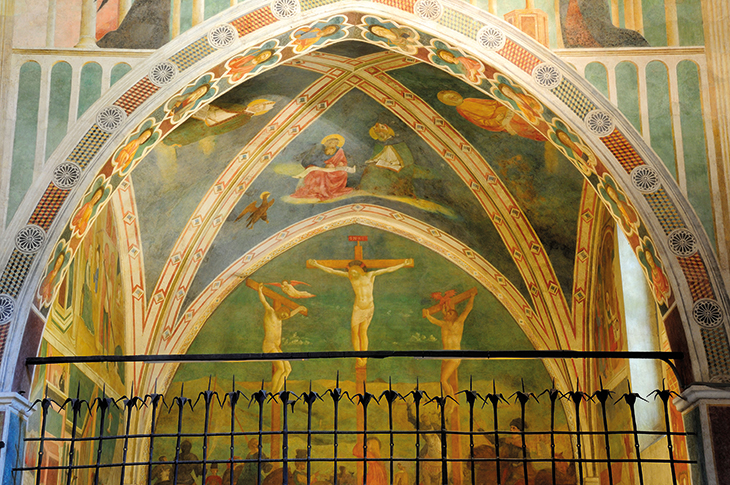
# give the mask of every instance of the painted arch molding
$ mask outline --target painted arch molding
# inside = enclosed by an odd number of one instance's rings
[[[360,18],[369,15],[397,20],[399,24],[431,35],[479,61],[492,75],[486,76],[482,70],[461,79],[487,94],[502,77],[556,115],[549,120],[538,120],[548,138],[571,160],[595,188],[637,252],[652,252],[673,290],[659,302],[665,317],[677,311],[689,349],[695,381],[730,381],[730,347],[728,340],[730,305],[710,243],[690,205],[659,159],[619,111],[562,60],[508,23],[463,2],[444,0],[383,0],[376,2],[301,0],[250,1],[233,7],[170,42],[119,81],[76,123],[48,161],[49,171],[36,180],[5,234],[16,245],[2,248],[0,255],[0,327],[7,336],[1,370],[3,390],[11,390],[13,376],[25,331],[25,323],[34,307],[51,297],[39,290],[64,272],[85,232],[72,224],[75,213],[88,209],[90,222],[145,154],[120,168],[111,163],[119,149],[149,127],[158,142],[196,109],[257,73],[255,69],[235,78],[227,61],[270,43],[276,59],[267,69],[295,58],[291,46],[271,40],[334,14]],[[178,120],[167,105],[172,98],[190,93],[204,79],[214,87]],[[613,208],[604,189],[610,185],[619,193],[619,198],[639,213],[639,221],[631,228],[621,222],[621,211]],[[593,156],[584,164],[554,137],[557,127],[570,131],[578,145]],[[417,60],[434,64],[428,54]],[[397,46],[381,46],[402,54]],[[98,204],[87,205],[96,196]],[[654,276],[647,272],[650,285]]]

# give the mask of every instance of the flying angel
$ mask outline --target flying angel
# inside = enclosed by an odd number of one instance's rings
[[[268,200],[270,192],[266,191],[261,194],[260,197],[262,201],[259,206],[256,205],[256,201],[250,203],[237,217],[234,222],[236,222],[242,218],[246,214],[250,214],[248,217],[246,227],[251,230],[257,221],[262,220],[268,224],[267,211],[274,203],[275,199]]]
[[[312,286],[304,282],[293,280],[289,281],[285,280],[280,283],[267,283],[268,285],[277,286],[281,288],[284,293],[288,296],[292,298],[298,299],[303,298],[309,298],[317,296],[306,291],[301,291],[296,289],[295,286],[302,284],[309,286]]]

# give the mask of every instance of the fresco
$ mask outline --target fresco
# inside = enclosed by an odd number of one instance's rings
[[[595,275],[596,281],[595,291],[593,295],[593,316],[596,336],[595,349],[607,351],[620,351],[627,350],[623,303],[620,293],[620,272],[618,268],[618,254],[616,239],[615,227],[612,220],[604,217],[604,221],[601,230],[601,237],[598,247]],[[626,375],[628,362],[623,360],[615,359],[598,361],[598,375],[607,388],[612,389]]]
[[[415,216],[451,233],[476,249],[490,248],[490,260],[518,286],[524,288],[509,255],[502,251],[498,235],[482,215],[483,211],[471,195],[470,190],[445,167],[442,159],[418,134],[364,93],[354,89],[324,113],[305,131],[295,138],[254,182],[224,224],[188,293],[188,302],[242,251],[241,242],[248,240],[259,240],[282,229],[292,221],[299,220],[335,206],[361,201],[383,205]],[[246,220],[235,221],[241,212],[267,191],[275,201],[266,212],[269,223],[260,223],[249,230]],[[524,148],[516,136],[513,146],[506,138],[502,143],[504,148],[497,156],[504,156],[503,171],[509,166],[508,157],[520,156],[514,152],[530,154],[531,165],[544,156],[544,142],[536,149]],[[547,180],[539,192],[547,193],[558,183],[567,191],[566,180],[570,180],[575,188],[576,204],[580,196],[580,176],[575,176],[563,156],[555,152],[554,157],[568,175],[557,175],[550,185]],[[568,262],[564,276],[569,286],[571,266]],[[334,153],[327,154],[328,139]],[[430,69],[429,73],[439,77],[440,72]],[[470,227],[479,228],[477,238]],[[507,182],[512,178],[505,172]]]
[[[125,351],[125,324],[126,306],[119,257],[119,229],[116,224],[111,206],[107,206],[87,230],[80,249],[70,264],[70,268],[49,311],[49,323],[45,338],[63,355],[123,355]],[[105,382],[111,391],[123,394],[125,387],[125,368],[123,364],[112,364],[106,363],[94,369],[98,382]],[[63,395],[68,395],[68,388]]]
[[[48,321],[39,352],[41,356],[99,355],[123,355],[127,353],[125,320],[127,308],[119,258],[120,234],[111,205],[107,205],[93,222],[83,229],[85,235],[79,249],[69,264],[69,269],[60,285],[60,289],[49,308]],[[93,364],[56,364],[35,367],[35,375],[29,397],[31,401],[45,397],[51,398],[57,407],[63,405],[67,400],[79,397],[87,403],[94,403],[96,399],[109,398],[117,399],[127,392],[126,368],[124,363],[105,363]],[[83,405],[76,424],[76,438],[98,436],[103,423],[103,432],[108,435],[118,434],[123,417],[118,406],[110,406],[103,422],[98,407],[91,410]],[[73,433],[72,412],[69,407],[49,414],[45,437],[50,440],[57,438],[68,440]],[[69,442],[49,442],[44,461],[46,466],[63,465],[62,458],[68,451]],[[100,456],[101,464],[120,460],[123,442],[115,440],[105,446]],[[96,463],[98,449],[87,441],[80,441],[76,448],[77,460]],[[38,454],[37,441],[26,444],[26,466],[34,466]],[[37,437],[40,433],[40,413],[35,413],[28,424],[29,436]],[[98,478],[103,481],[119,481],[119,469],[109,468],[102,471]],[[59,483],[63,474],[60,470],[44,472],[41,483]],[[93,483],[95,470],[87,468],[79,471],[77,477],[80,483]]]
[[[288,228],[338,208],[369,204],[427,225],[432,231],[458,239],[467,249],[452,259],[483,257],[525,298],[524,312],[557,333],[554,347],[620,350],[627,348],[614,243],[619,230],[628,236],[664,315],[675,303],[668,276],[680,274],[649,235],[641,203],[634,207],[621,177],[612,176],[576,130],[544,106],[528,90],[449,37],[434,38],[395,16],[334,12],[246,48],[180,86],[132,130],[123,134],[104,167],[89,175],[83,198],[61,225],[66,224],[34,289],[35,305],[48,323],[41,355],[132,353],[124,333],[131,333],[151,348],[184,324],[199,297],[222,282],[221,275],[265,240],[285,236]],[[254,273],[246,276],[198,330],[174,338],[193,340],[188,352],[277,352],[295,350],[339,350],[532,349],[534,344],[494,294],[464,271],[413,240],[355,224],[288,246]],[[182,389],[227,391],[233,383],[251,394],[263,381],[269,390],[320,388],[331,387],[339,369],[342,387],[355,395],[364,384],[380,395],[389,382],[404,395],[413,390],[416,375],[428,393],[455,396],[471,375],[480,388],[516,389],[523,384],[536,392],[548,388],[552,377],[541,363],[379,360],[342,361],[180,366],[166,395],[169,401]],[[553,48],[636,48],[619,54],[641,65],[640,47],[678,45],[647,2],[641,26],[641,2],[621,2],[621,12],[598,0],[562,0],[556,4],[536,1],[527,14],[543,13],[549,21],[540,42]],[[138,0],[121,23],[121,0],[98,3],[100,47],[157,48],[169,40],[169,6]],[[135,381],[122,365],[80,366],[56,365],[36,374],[35,398],[46,388],[59,399],[70,396],[75,386],[94,398],[108,391],[120,397]],[[619,390],[628,373],[622,362],[607,360],[585,374]],[[703,45],[702,34],[687,34],[687,24],[702,25],[695,2],[679,2],[682,45]],[[594,221],[580,210],[585,180],[612,217]],[[504,409],[502,429],[546,427],[549,417],[541,411],[516,424],[517,412]],[[130,192],[123,223],[111,217],[115,189]],[[15,29],[16,48],[38,44],[37,28]],[[401,402],[396,408],[396,427],[412,430],[413,410]],[[58,42],[70,48],[77,19],[58,23]],[[256,428],[256,410],[241,408],[236,419],[240,431]],[[591,302],[588,322],[574,320],[570,304],[585,298]],[[501,1],[496,15],[518,19],[522,4]],[[99,415],[86,413],[79,426],[87,437],[99,426]],[[38,28],[36,6],[19,6],[17,16]],[[615,468],[615,484],[635,480],[633,466]],[[631,457],[631,443],[615,436],[611,444],[620,456]],[[125,260],[137,258],[140,275],[122,275]],[[458,412],[449,415],[449,427],[464,429],[466,417]],[[341,416],[348,427],[357,428],[358,415],[352,408]],[[411,464],[397,467],[402,484],[415,474]],[[69,423],[53,423],[52,436],[68,436]],[[538,440],[528,444],[531,452],[544,454],[550,443]],[[227,2],[209,2],[204,16],[228,7]],[[224,457],[227,444],[220,440],[210,448],[214,456]],[[162,441],[158,452],[170,459],[175,443]],[[648,126],[642,126],[644,138],[667,141]],[[355,436],[346,437],[348,456],[358,453]],[[327,484],[333,471],[319,467],[317,481]],[[487,454],[494,444],[484,434],[477,445]],[[301,439],[292,443],[291,456],[298,456],[306,444]],[[227,194],[227,204],[208,204],[215,193]],[[374,414],[373,427],[386,426],[382,409]],[[558,445],[562,456],[573,456],[567,439]],[[486,428],[491,417],[480,409],[477,424]],[[266,441],[266,454],[277,454],[276,438]],[[201,426],[199,414],[187,416],[186,426]],[[357,471],[344,467],[341,483],[347,483]],[[183,453],[200,454],[200,442],[194,441]],[[275,409],[267,406],[265,420],[273,427]],[[173,428],[175,416],[165,415],[160,426]],[[315,452],[324,454],[331,443],[316,443]],[[383,456],[384,448],[374,442],[370,453]],[[707,159],[687,160],[689,166],[705,166]],[[576,234],[593,243],[578,248]],[[110,432],[119,425],[118,418],[105,424]],[[636,160],[621,160],[628,173]],[[213,417],[225,427],[225,411]],[[558,427],[568,429],[561,409]],[[323,428],[329,413],[316,415]],[[163,466],[153,478],[164,483]],[[49,461],[63,452],[49,449]],[[613,416],[611,425],[629,427]],[[692,290],[713,292],[710,284]],[[619,87],[619,99],[632,90]],[[301,428],[304,416],[291,417]],[[193,5],[183,0],[185,16]],[[119,481],[112,471],[105,481]]]
[[[316,75],[286,67],[277,73],[264,74],[263,78],[273,80],[262,84],[251,82],[246,83],[216,100],[214,107],[236,115],[209,126],[204,119],[191,118],[185,122],[149,154],[140,164],[132,175],[143,241],[143,249],[146,255],[145,277],[151,290],[182,226],[187,222],[201,197],[214,181],[219,172],[236,154],[248,139],[252,137],[280,110],[305,87],[316,79]],[[250,103],[265,99],[263,114],[260,110],[255,117],[245,113]],[[159,197],[167,193],[170,197]]]
[[[455,85],[451,76],[423,65],[415,65],[393,72],[392,76],[428,102],[476,148],[484,154],[510,190],[518,200],[550,256],[551,261],[566,296],[572,294],[573,262],[575,255],[575,236],[583,179],[561,152],[551,144],[520,115],[495,101],[465,84]],[[564,198],[559,204],[553,195],[557,189]],[[449,90],[459,95],[445,94]]]
[[[492,96],[532,125],[543,137],[533,133],[531,141],[538,141],[544,138],[557,148],[557,152],[548,146],[552,153],[545,156],[545,166],[554,167],[556,158],[561,153],[569,157],[572,163],[579,168],[590,181],[598,186],[598,190],[607,201],[616,199],[617,210],[616,217],[630,216],[621,226],[634,246],[641,244],[645,246],[653,244],[650,240],[639,240],[646,231],[631,205],[602,165],[579,138],[567,128],[565,124],[516,83],[504,75],[466,55],[463,50],[418,31],[417,39],[413,36],[410,48],[418,44],[417,57],[439,69],[473,85],[479,85],[482,95]],[[395,137],[396,133],[389,124],[388,118],[407,120],[406,114],[397,112],[394,104],[385,99],[380,105],[386,109],[365,126],[370,137],[382,143],[381,147],[376,146],[371,159],[371,167],[362,168],[361,183],[351,191],[341,173],[322,175],[328,171],[357,172],[357,168],[347,165],[346,157],[320,160],[321,165],[328,160],[331,166],[316,167],[317,161],[309,160],[306,164],[312,163],[314,173],[292,173],[290,168],[284,167],[285,175],[296,177],[301,175],[303,191],[293,191],[287,200],[285,196],[281,201],[296,200],[308,204],[313,198],[318,202],[336,202],[340,196],[372,196],[402,202],[432,212],[443,212],[450,215],[441,203],[434,205],[424,197],[417,195],[415,188],[411,189],[411,181],[426,176],[428,172],[420,171],[417,159],[410,163],[411,143],[399,140]],[[242,54],[222,63],[212,71],[199,77],[157,109],[149,120],[157,123],[163,134],[169,132],[216,94],[223,92],[256,73],[265,71],[274,67],[276,63],[292,55],[297,47],[290,36],[281,35],[277,38],[264,41],[258,46],[248,49]],[[568,309],[564,295],[554,289],[563,287],[570,292],[570,271],[563,271],[566,276],[559,279],[555,273],[555,266],[566,266],[558,257],[557,265],[552,264],[543,252],[542,242],[533,242],[520,250],[508,242],[511,238],[511,223],[505,228],[495,226],[501,239],[506,242],[523,278],[527,277],[530,264],[537,264],[545,268],[537,283],[552,294],[547,298],[563,320],[567,318]],[[361,91],[374,99],[378,98],[377,92],[387,85],[398,86],[398,81],[388,76],[378,76],[378,80],[361,83],[356,91],[349,87],[326,89],[320,95],[329,101],[316,104],[315,111],[321,111],[319,116],[306,118],[306,124],[293,126],[284,137],[290,141],[300,140],[299,132],[310,133],[306,128],[317,125],[318,118],[331,112],[329,106],[347,98],[353,92]],[[508,183],[500,180],[496,185],[497,193],[486,198],[478,193],[474,194],[486,211],[490,212],[489,206],[518,218],[522,206],[513,199],[515,195],[530,195],[529,181],[519,181],[527,188],[515,186],[514,190],[508,192]],[[477,163],[486,163],[481,153],[473,153],[470,145],[462,145],[459,158],[442,144],[448,141],[438,140],[419,134],[418,138],[435,150],[442,152],[442,160],[458,173],[465,183],[468,179],[463,169],[469,170],[461,158],[477,157]],[[352,37],[367,39],[370,27],[376,23],[385,29],[384,20],[356,14],[346,18],[331,18],[326,21],[337,24]],[[244,191],[248,185],[259,182],[262,171],[280,152],[290,149],[296,143],[291,143],[284,148],[284,138],[281,138],[275,149],[261,157],[267,164],[256,168],[249,166],[241,177],[243,183],[235,189]],[[291,124],[295,120],[282,113],[277,122],[270,122],[265,132],[260,132],[245,146],[252,150],[262,149],[272,141],[267,133],[276,132],[279,121]],[[100,203],[94,191],[89,190],[85,198],[86,202],[77,209],[75,217],[83,221],[88,211],[93,218],[95,205]],[[296,98],[296,104],[304,104],[297,117],[304,116],[310,107],[306,102],[321,86],[318,79]],[[387,70],[397,71],[399,67],[418,62],[407,58],[394,59],[392,53],[383,53],[382,59],[396,61],[395,66],[391,63]],[[119,181],[113,173],[110,180],[107,172],[115,165],[112,159],[100,173],[98,183],[103,184],[108,180],[114,187]],[[325,64],[296,60],[290,64],[320,73]],[[220,182],[205,197],[222,192],[231,171],[219,178]],[[337,76],[347,75],[347,71],[335,70],[322,77],[324,84],[331,84]],[[69,244],[72,249],[77,245],[81,235],[73,224],[69,225],[71,240]],[[138,134],[131,137],[122,152],[130,145],[130,151],[148,128],[139,127]],[[671,294],[668,288],[660,288],[664,301],[663,312],[671,306]],[[245,161],[251,154],[242,149],[230,164]],[[528,250],[536,256],[529,256],[529,264],[520,263],[518,255]],[[415,132],[437,129],[417,123],[413,126]],[[199,249],[209,257],[203,264],[211,259],[213,244]],[[311,189],[321,182],[327,182],[325,190],[318,194]],[[661,262],[652,256],[658,271],[654,271],[655,276],[663,274]],[[213,117],[222,116],[226,119],[234,114],[213,110]],[[414,108],[422,101],[411,94],[404,97],[411,100]],[[527,133],[527,142],[531,136],[525,130],[515,139],[522,140]],[[327,131],[319,140],[326,141],[325,137],[338,134]],[[495,221],[505,220],[501,215],[489,215]],[[220,224],[222,214],[213,219],[214,226]],[[433,125],[447,127],[440,120],[435,119]],[[47,276],[56,271],[51,264],[47,269]],[[257,106],[270,106],[270,101],[258,102]],[[187,297],[193,297],[195,293],[182,290]],[[182,311],[182,306],[175,304],[175,313]],[[295,106],[293,101],[288,104],[287,113]],[[142,159],[137,150],[134,156],[137,162]],[[370,62],[377,57],[367,57],[361,62]],[[343,147],[345,136],[342,141],[335,144],[337,148]],[[531,234],[534,229],[529,227],[521,230]],[[200,224],[194,222],[200,218],[192,218],[194,228]],[[264,188],[256,193],[273,192]],[[240,212],[252,204],[250,199]],[[576,197],[580,190],[574,183]],[[395,46],[395,50],[404,50],[403,46]],[[502,175],[507,173],[506,167],[502,167]],[[246,228],[254,227],[247,220]],[[170,262],[175,263],[171,259],[166,266],[170,271]],[[200,117],[208,119],[207,112]],[[540,311],[546,317],[552,314]],[[354,26],[358,21],[360,25],[356,30]],[[188,275],[199,273],[197,269]],[[155,291],[167,291],[160,287]],[[225,257],[216,260],[225,262]],[[162,318],[171,319],[171,314]],[[328,59],[329,63],[338,60]],[[488,180],[496,177],[489,175]]]
[[[107,436],[122,433],[123,413],[118,406],[109,406],[102,421],[101,413],[97,408],[89,409],[86,405],[95,403],[97,399],[102,399],[114,396],[112,388],[101,383],[98,376],[103,373],[102,365],[98,367],[85,365],[81,367],[72,364],[36,366],[34,386],[29,396],[31,402],[46,397],[52,400],[52,412],[48,413],[44,435],[45,440],[42,466],[50,467],[66,465],[70,440],[73,435],[76,439],[75,448],[76,463],[96,463],[98,458],[100,464],[119,462],[123,452],[123,440],[108,440],[101,451],[85,438],[96,436],[103,432]],[[37,466],[39,442],[30,441],[25,444],[25,455],[24,466],[30,467]],[[50,484],[63,483],[66,475],[62,469],[49,469],[41,472],[41,482]],[[33,413],[27,424],[27,436],[33,438],[40,437],[40,413]],[[99,474],[99,482],[110,482],[119,481],[120,473],[118,467],[102,468]],[[91,466],[77,470],[76,479],[79,483],[93,483],[95,471]],[[67,400],[78,397],[83,399],[74,429],[73,414],[69,406],[59,409]],[[39,351],[40,356],[58,356],[64,354],[44,340]]]
[[[241,283],[208,320],[190,348],[189,353],[226,352],[332,351],[356,349],[382,350],[453,349],[530,349],[531,345],[499,300],[470,276],[434,252],[402,237],[372,228],[354,225],[324,232],[277,257]],[[299,393],[310,387],[315,390],[332,387],[339,371],[339,385],[353,396],[361,385],[377,397],[390,386],[404,396],[414,389],[418,376],[420,388],[435,396],[442,392],[454,395],[471,381],[475,388],[490,389],[494,382],[498,389],[516,389],[522,386],[539,392],[552,386],[550,377],[539,361],[503,361],[392,359],[338,359],[271,363],[206,363],[180,365],[165,400],[171,401],[184,385],[186,395],[210,388],[224,395],[233,383],[250,396],[263,382],[266,390],[277,391],[283,387],[282,376],[287,376],[287,389]],[[398,401],[394,409],[394,429],[413,430],[414,405]],[[236,427],[241,433],[257,430],[258,408],[237,406]],[[382,402],[369,413],[369,429],[388,429],[387,413]],[[533,411],[526,422],[531,429],[549,429],[549,408]],[[340,429],[357,429],[355,406],[345,403],[340,414]],[[210,459],[226,459],[229,444],[222,439],[210,441],[208,451]],[[519,405],[502,409],[499,425],[508,430],[519,417]],[[314,439],[311,456],[332,456],[332,439]],[[322,404],[312,417],[316,427],[329,427],[331,404]],[[449,429],[469,428],[467,406],[449,417]],[[355,435],[342,435],[339,450],[351,457],[358,449]],[[316,483],[331,483],[331,464],[313,464],[312,474],[319,473]],[[544,436],[529,440],[531,453],[549,453],[549,440]],[[422,411],[422,426],[436,425],[439,418],[434,404]],[[479,409],[475,417],[476,427],[491,427],[491,408]],[[412,437],[396,438],[394,453],[412,453]],[[293,412],[288,423],[293,430],[306,428],[306,413]],[[292,458],[306,447],[306,441],[292,433],[289,446]],[[186,429],[192,430],[202,425],[200,413],[184,414]],[[176,412],[160,417],[161,430],[178,426]],[[494,447],[489,437],[478,435],[474,444],[485,453]],[[211,421],[225,427],[230,418],[225,410],[212,412]],[[160,440],[156,447],[162,457],[174,453],[171,440]],[[281,456],[277,444],[266,438],[264,450],[267,456]],[[565,456],[573,455],[567,439],[558,443],[558,451]],[[268,426],[278,408],[267,405],[264,418]],[[562,410],[557,415],[558,428],[568,429]],[[355,466],[345,463],[344,475],[355,475]],[[413,479],[413,464],[405,464],[402,470]],[[191,438],[192,453],[200,453],[200,443]],[[245,450],[246,436],[240,436],[240,447]],[[440,456],[440,448],[432,444],[434,456]],[[383,441],[380,457],[388,452]],[[422,477],[431,473],[426,466]]]

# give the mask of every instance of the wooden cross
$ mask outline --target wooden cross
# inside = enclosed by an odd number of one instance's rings
[[[474,287],[464,292],[450,298],[448,301],[449,306],[453,309],[455,305],[469,298],[473,295],[477,295],[477,289],[478,288]],[[432,315],[442,310],[446,303],[447,302],[440,302],[425,310],[425,311]]]
[[[291,311],[292,311],[302,305],[292,301],[281,295],[269,289],[268,287],[264,286],[262,292],[265,296],[270,298],[274,301],[272,306],[276,312],[283,306],[287,307]],[[260,283],[248,278],[245,282],[248,287],[256,291],[258,291]],[[308,311],[305,307],[303,311],[299,312],[301,315],[308,316]]]
[[[402,264],[407,260],[405,259],[372,259],[366,260],[363,256],[363,248],[360,244],[360,241],[367,241],[367,236],[349,236],[348,241],[358,241],[354,249],[354,255],[353,259],[335,260],[317,260],[317,262],[323,266],[335,269],[340,269],[347,268],[349,263],[354,260],[362,261],[367,269],[372,269],[385,268]],[[306,268],[316,268],[307,262]],[[413,267],[413,263],[410,263],[404,267]]]

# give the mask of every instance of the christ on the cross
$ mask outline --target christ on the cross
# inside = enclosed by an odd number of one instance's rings
[[[413,267],[413,259],[406,259],[399,264],[368,272],[363,260],[353,260],[347,263],[347,271],[336,270],[312,259],[307,261],[307,266],[316,268],[336,276],[345,277],[349,279],[355,294],[351,323],[351,334],[354,351],[368,351],[368,329],[374,314],[374,307],[373,290],[375,277],[384,274],[394,272],[404,267]],[[366,358],[358,358],[355,365],[363,368],[366,364]]]

